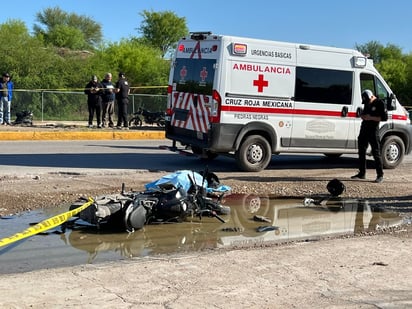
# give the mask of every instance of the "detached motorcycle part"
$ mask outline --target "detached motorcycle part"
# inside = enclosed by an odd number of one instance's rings
[[[128,232],[132,232],[136,229],[142,229],[146,221],[147,210],[135,200],[134,203],[130,203],[125,212],[125,217],[124,215],[126,229]]]

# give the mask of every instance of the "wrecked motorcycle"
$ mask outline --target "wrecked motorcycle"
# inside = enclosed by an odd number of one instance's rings
[[[93,204],[79,213],[75,220],[80,219],[99,228],[108,228],[124,229],[129,232],[140,229],[146,224],[156,224],[181,222],[190,217],[214,217],[221,221],[225,222],[221,215],[230,214],[230,207],[221,204],[222,197],[230,189],[225,186],[221,186],[216,175],[212,173],[203,174],[190,171],[178,171],[146,185],[146,190],[139,192],[132,191],[127,192],[123,183],[121,194],[107,195],[95,198]],[[84,203],[86,199],[82,198],[70,206],[70,210],[76,209]]]

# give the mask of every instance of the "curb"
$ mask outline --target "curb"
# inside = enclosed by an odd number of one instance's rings
[[[121,132],[117,131],[109,132],[81,132],[77,131],[73,132],[68,132],[60,131],[56,132],[38,131],[16,132],[8,132],[2,131],[0,134],[0,141],[27,140],[122,140],[165,139],[165,131],[143,131],[133,132],[127,131]]]

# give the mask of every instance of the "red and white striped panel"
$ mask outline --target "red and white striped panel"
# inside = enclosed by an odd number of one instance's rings
[[[186,120],[187,121],[177,120],[175,119],[175,115],[172,116],[171,122],[172,126],[183,128],[190,130],[197,131],[204,133],[207,133],[209,121],[210,112],[205,103],[205,97],[207,100],[207,96],[203,95],[198,95],[197,107],[194,105],[193,100],[194,95],[189,93],[184,93],[182,98],[180,101],[180,96],[173,96],[174,100],[173,105],[173,109],[177,108],[189,111]]]

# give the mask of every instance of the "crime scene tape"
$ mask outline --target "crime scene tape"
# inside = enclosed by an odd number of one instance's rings
[[[77,208],[61,214],[54,216],[39,223],[23,231],[6,238],[0,239],[0,247],[13,243],[17,241],[37,234],[58,226],[62,224],[72,217],[74,216],[94,203],[94,200],[91,198],[89,198],[88,202],[84,203],[84,204]]]
[[[81,92],[87,89],[92,89],[90,88],[40,88],[26,89],[14,88],[13,91],[16,92],[34,92],[38,91],[45,92],[70,92],[74,91],[78,92],[81,91]],[[152,86],[130,86],[130,90],[137,89],[153,89],[168,88],[168,86],[166,85],[156,85]]]

